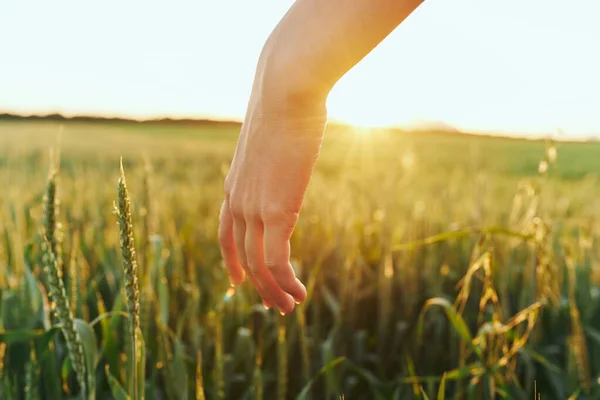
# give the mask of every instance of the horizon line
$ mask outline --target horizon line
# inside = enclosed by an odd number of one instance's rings
[[[143,118],[131,116],[92,114],[76,114],[66,115],[60,112],[34,113],[23,113],[0,110],[0,122],[4,120],[41,120],[75,122],[110,122],[151,123],[200,123],[220,125],[242,125],[243,121],[235,118],[224,118],[216,116],[190,117],[159,116]],[[488,137],[531,140],[552,140],[564,142],[596,142],[600,140],[600,134],[575,137],[565,135],[559,130],[559,134],[524,134],[517,131],[485,130],[478,131],[464,130],[455,127],[443,121],[426,120],[411,124],[393,124],[386,126],[360,126],[361,129],[386,130],[397,130],[409,132],[420,132],[424,131],[435,132],[443,132],[482,137]],[[359,127],[353,124],[334,118],[330,118],[327,124],[345,127]]]

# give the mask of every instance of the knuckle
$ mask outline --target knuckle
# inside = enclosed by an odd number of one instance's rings
[[[223,190],[225,194],[225,196],[228,200],[230,197],[232,192],[232,188],[231,185],[227,179],[226,179],[223,186]]]
[[[231,202],[232,196],[232,192],[229,190],[225,190],[224,195],[225,200],[226,204],[230,204]]]
[[[264,261],[265,265],[266,268],[271,271],[272,270],[277,269],[278,265],[279,265],[274,259],[266,257]]]
[[[253,207],[249,207],[245,212],[245,218],[249,221],[257,222],[261,220],[261,212],[255,208]]]
[[[242,203],[237,201],[234,198],[230,200],[230,206],[229,204],[230,211],[232,215],[235,219],[243,219],[244,215],[244,212]]]
[[[277,204],[266,204],[261,211],[261,216],[263,220],[267,223],[279,224],[283,224],[288,227],[294,227],[298,219],[298,213],[287,210],[279,205]]]
[[[223,189],[225,197],[226,202],[230,203],[233,197],[235,192],[236,192],[233,178],[232,178],[228,176],[225,180],[223,185]]]
[[[240,208],[232,208],[231,211],[231,213],[234,219],[235,220],[239,221],[244,219],[244,213],[242,209]]]

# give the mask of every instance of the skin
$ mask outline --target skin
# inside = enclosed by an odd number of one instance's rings
[[[296,0],[268,38],[259,59],[245,118],[224,188],[225,195],[220,214],[219,237],[221,252],[232,285],[238,285],[248,278],[257,290],[266,308],[277,306],[282,314],[290,313],[296,304],[306,300],[306,288],[296,277],[290,262],[290,239],[299,217],[305,194],[319,154],[327,118],[326,99],[336,82],[370,52],[419,6],[421,0]]]

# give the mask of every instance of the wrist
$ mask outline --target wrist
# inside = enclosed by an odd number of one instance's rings
[[[284,47],[277,46],[276,36],[269,38],[259,58],[253,91],[258,91],[261,98],[289,111],[307,114],[315,113],[319,114],[323,112],[327,98],[331,90],[332,86],[310,69],[308,61],[294,53],[293,47],[288,46]]]

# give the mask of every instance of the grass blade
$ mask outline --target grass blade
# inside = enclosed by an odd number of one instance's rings
[[[114,376],[110,373],[108,364],[105,369],[106,374],[110,389],[111,389],[112,396],[114,400],[131,400],[129,396],[125,390]]]
[[[312,386],[319,377],[325,374],[332,369],[344,361],[345,361],[345,357],[340,357],[333,360],[320,369],[309,381],[303,388],[295,400],[307,400],[309,392]]]
[[[424,329],[424,318],[427,311],[434,306],[438,306],[442,308],[449,321],[461,339],[467,344],[468,344],[472,351],[481,359],[483,356],[480,348],[473,343],[473,339],[466,323],[461,315],[457,313],[452,304],[447,300],[443,298],[433,298],[426,302],[419,317],[417,328],[417,336],[419,343],[421,343]]]

